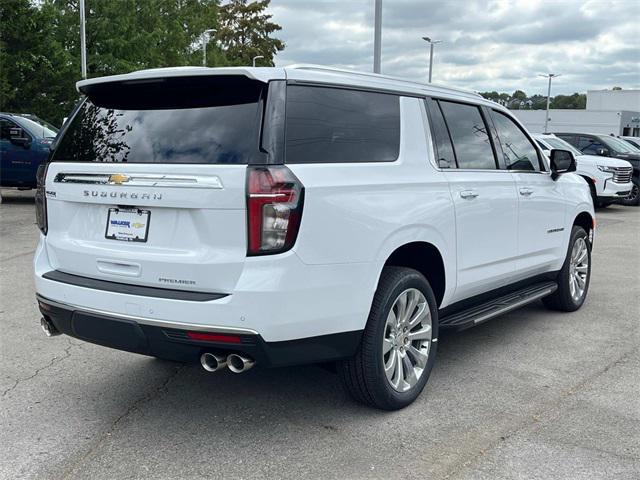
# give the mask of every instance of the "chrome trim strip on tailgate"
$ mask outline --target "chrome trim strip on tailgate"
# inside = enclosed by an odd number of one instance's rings
[[[132,321],[136,322],[140,324],[182,330],[186,330],[206,332],[220,332],[236,334],[259,335],[256,331],[251,329],[243,328],[219,326],[212,326],[199,324],[185,323],[180,323],[169,321],[122,314],[86,307],[76,305],[49,299],[37,293],[36,294],[37,300],[45,305],[49,305],[68,310],[81,312]]]
[[[169,175],[147,174],[138,173],[134,174],[115,173],[111,174],[65,173],[58,173],[54,179],[54,183],[67,183],[91,185],[107,185],[139,187],[160,187],[191,188],[224,189],[221,179],[215,175]]]
[[[139,296],[176,300],[195,301],[200,302],[218,300],[227,296],[229,294],[183,290],[131,284],[87,277],[78,275],[70,274],[56,270],[43,273],[42,278],[49,280],[72,285],[93,289]]]

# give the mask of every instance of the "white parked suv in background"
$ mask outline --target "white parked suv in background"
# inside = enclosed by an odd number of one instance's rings
[[[411,403],[424,388],[434,363],[440,328],[466,329],[541,298],[551,308],[572,312],[582,306],[589,288],[595,214],[588,187],[576,174],[573,156],[564,150],[551,151],[549,161],[510,111],[473,93],[385,77],[312,66],[281,68],[183,68],[152,70],[79,82],[78,89],[86,96],[59,134],[48,164],[40,170],[36,208],[41,237],[34,259],[36,289],[45,333],[60,333],[114,348],[183,362],[200,362],[209,372],[225,368],[241,373],[255,364],[267,367],[333,361],[348,391],[361,402],[384,409],[398,409]]]
[[[633,169],[630,163],[624,160],[608,157],[584,154],[567,142],[552,134],[533,134],[534,138],[547,156],[552,149],[564,149],[572,152],[576,160],[576,173],[584,178],[589,185],[595,207],[604,207],[628,196],[633,186],[632,179]]]

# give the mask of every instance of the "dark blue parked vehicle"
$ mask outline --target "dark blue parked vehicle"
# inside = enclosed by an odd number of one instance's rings
[[[15,187],[23,189],[36,188],[36,173],[39,165],[46,160],[49,154],[49,148],[58,132],[57,128],[34,115],[4,113],[0,112],[0,187]]]

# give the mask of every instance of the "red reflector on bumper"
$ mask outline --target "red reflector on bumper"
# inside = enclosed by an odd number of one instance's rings
[[[215,342],[228,343],[232,343],[236,344],[241,343],[241,336],[212,333],[194,332],[187,332],[188,337],[194,340]]]

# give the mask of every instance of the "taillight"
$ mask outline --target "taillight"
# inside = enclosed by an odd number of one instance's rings
[[[304,186],[286,166],[249,166],[247,170],[247,204],[248,226],[248,255],[258,255],[280,253],[290,249],[295,243],[301,220],[304,195]]]
[[[36,175],[37,186],[35,196],[35,204],[37,225],[43,234],[46,235],[48,230],[47,219],[46,193],[45,188],[45,182],[48,163],[44,162],[38,167]]]

